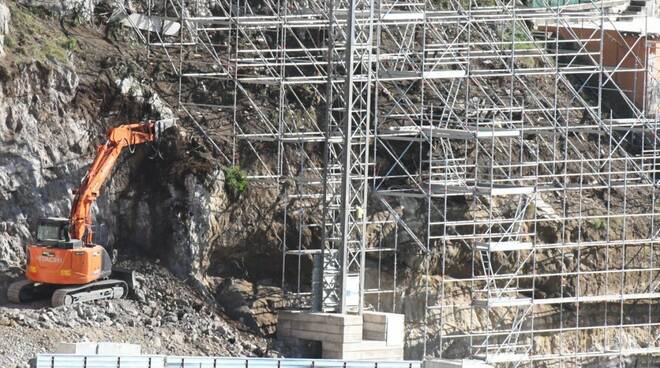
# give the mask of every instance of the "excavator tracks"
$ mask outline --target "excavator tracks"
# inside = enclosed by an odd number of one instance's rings
[[[7,293],[7,297],[10,302],[15,303],[21,303],[27,301],[26,289],[34,283],[28,280],[21,280],[11,284],[8,289]],[[26,295],[21,299],[21,294]]]
[[[118,299],[126,297],[129,291],[129,286],[124,280],[109,279],[93,282],[87,285],[59,288],[53,285],[35,283],[28,280],[22,280],[12,283],[8,289],[7,294],[8,300],[13,303],[26,303],[50,297],[52,306],[57,306],[70,305],[75,303],[106,299]]]
[[[55,286],[35,283],[29,280],[19,280],[10,285],[7,292],[7,297],[10,302],[20,304],[48,298],[56,288]]]
[[[53,294],[51,300],[51,305],[56,306],[71,305],[71,304],[104,299],[120,299],[127,296],[129,289],[127,283],[121,280],[108,279],[77,287],[58,288]]]

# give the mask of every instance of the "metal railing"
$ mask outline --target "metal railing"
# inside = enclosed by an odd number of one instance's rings
[[[36,368],[421,368],[421,361],[358,361],[323,359],[299,359],[277,358],[219,357],[171,356],[155,355],[126,356],[114,355],[81,355],[59,354],[39,354],[37,357]]]

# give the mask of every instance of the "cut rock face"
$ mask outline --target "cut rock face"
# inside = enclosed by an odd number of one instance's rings
[[[231,279],[225,279],[218,284],[216,290],[216,300],[225,310],[228,315],[234,319],[238,320],[250,328],[256,333],[266,336],[274,335],[276,331],[277,321],[277,310],[284,308],[285,304],[282,295],[281,289],[276,287],[255,285],[245,280]]]

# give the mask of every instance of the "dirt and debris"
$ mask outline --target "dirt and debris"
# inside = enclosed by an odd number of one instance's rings
[[[141,345],[145,353],[180,355],[190,354],[222,356],[281,356],[281,348],[272,346],[273,342],[248,331],[244,325],[230,320],[215,304],[199,293],[195,287],[175,277],[167,269],[148,260],[127,260],[120,262],[122,267],[138,270],[136,293],[130,299],[100,301],[61,307],[49,307],[47,300],[24,305],[5,303],[0,305],[0,367],[23,367],[39,353],[51,351],[60,342],[97,341],[130,342]]]

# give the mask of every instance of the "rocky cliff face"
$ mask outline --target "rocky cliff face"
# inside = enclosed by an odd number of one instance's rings
[[[15,21],[7,23],[9,17],[2,9],[7,9],[4,4],[0,6],[0,35],[5,37],[6,54],[0,61],[0,204],[0,271],[21,265],[24,259],[24,247],[29,240],[32,227],[38,218],[48,216],[68,216],[73,190],[78,184],[94,157],[96,146],[104,141],[104,131],[109,127],[132,119],[165,117],[169,111],[154,93],[149,94],[138,84],[122,76],[120,67],[95,64],[96,59],[80,60],[77,55],[58,43],[57,22],[53,19],[39,20],[26,9],[13,4]],[[110,181],[105,194],[93,210],[95,218],[112,220],[120,205],[115,201],[128,185],[124,179],[144,157],[144,149],[136,154],[138,162],[118,169],[116,176],[121,179]],[[54,48],[40,60],[30,59],[32,37],[40,37],[43,42]],[[80,44],[75,47],[90,50],[96,45]],[[98,58],[105,58],[103,47]],[[111,232],[111,243],[117,235]],[[38,28],[33,30],[29,29],[34,25]]]
[[[5,72],[0,93],[0,179],[1,225],[0,242],[0,269],[20,265],[23,258],[23,247],[30,234],[30,226],[39,216],[65,216],[71,200],[70,189],[74,187],[88,161],[80,158],[81,154],[90,153],[89,123],[77,114],[72,114],[69,105],[74,101],[79,81],[78,76],[70,66],[55,64],[45,65],[37,62],[22,65],[15,71]]]
[[[31,232],[38,218],[48,216],[68,216],[74,189],[82,178],[108,128],[129,121],[172,117],[172,110],[151,83],[153,79],[148,70],[150,64],[141,59],[141,49],[134,50],[124,44],[126,55],[117,58],[115,46],[93,27],[81,26],[61,31],[59,17],[38,18],[30,9],[13,3],[13,21],[0,9],[0,35],[12,40],[0,62],[0,226],[0,272],[21,266],[24,261],[24,248],[31,238]],[[186,129],[186,122],[155,145],[136,147],[125,152],[92,211],[100,234],[107,233],[107,245],[127,254],[147,254],[162,261],[180,277],[191,278],[202,284],[208,284],[204,279],[207,274],[234,275],[256,279],[270,278],[279,274],[279,264],[259,265],[261,259],[275,253],[273,246],[281,209],[278,192],[268,189],[251,188],[239,198],[230,198],[226,191],[223,170],[194,132]],[[24,2],[52,12],[51,6],[66,6],[52,2]],[[35,45],[44,44],[43,53],[35,53]],[[167,94],[168,83],[161,81]]]

